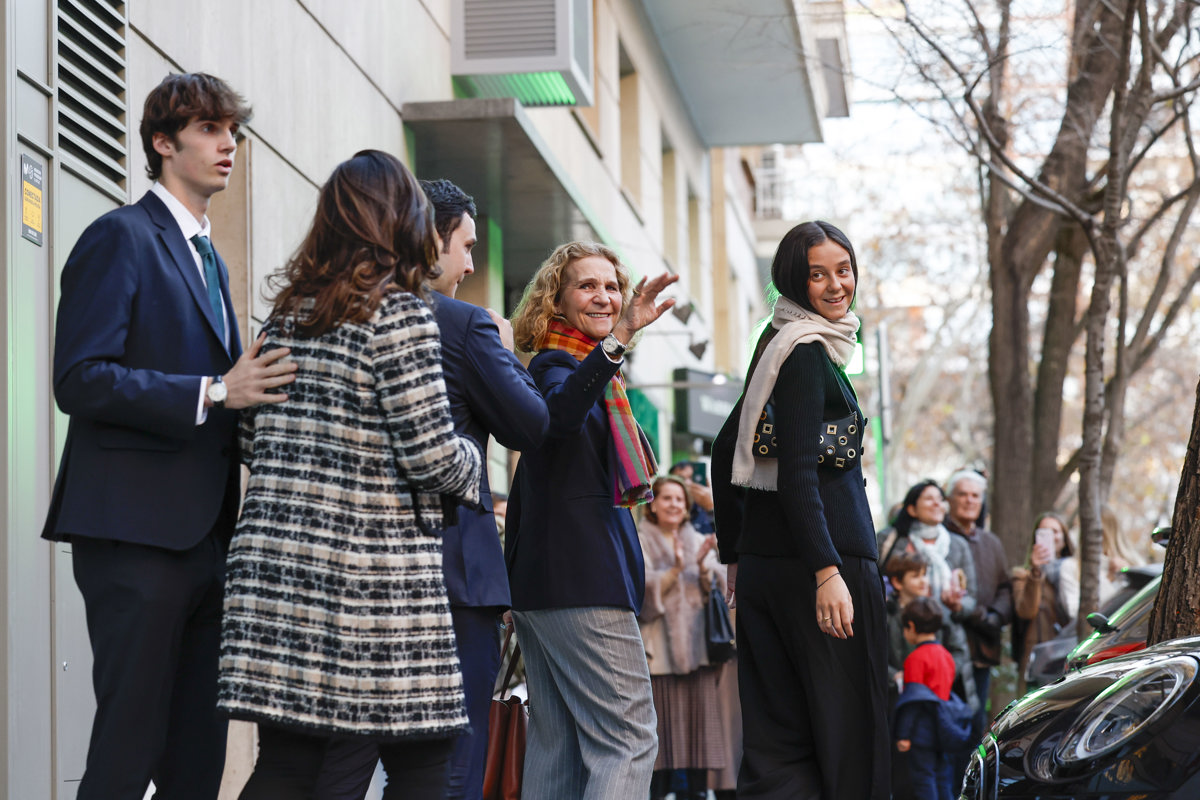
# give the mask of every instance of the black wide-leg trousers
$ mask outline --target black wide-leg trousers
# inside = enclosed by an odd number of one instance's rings
[[[765,798],[776,800],[885,800],[889,799],[890,751],[886,687],[886,614],[879,570],[873,559],[844,556],[840,570],[854,604],[853,637],[837,639],[820,631],[815,608],[816,585],[813,575],[800,559],[743,554],[739,559],[736,591],[736,617],[739,669],[739,689],[743,718],[744,753],[738,778],[738,800]]]

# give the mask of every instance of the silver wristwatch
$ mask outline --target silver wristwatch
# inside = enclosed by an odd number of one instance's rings
[[[210,380],[206,393],[207,398],[215,408],[222,408],[227,398],[227,387],[223,382],[222,376],[213,376]]]
[[[617,359],[622,358],[628,348],[627,345],[623,344],[616,338],[614,334],[610,333],[601,342],[601,346],[606,355],[613,359]]]

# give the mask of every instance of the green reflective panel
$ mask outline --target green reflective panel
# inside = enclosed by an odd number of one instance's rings
[[[498,204],[494,204],[486,218],[487,224],[487,263],[488,293],[489,301],[494,307],[502,309],[502,313],[507,316],[514,310],[505,308],[503,241],[503,230],[496,217],[502,212]]]
[[[857,342],[855,346],[853,353],[845,369],[846,375],[862,375],[865,371],[864,360],[864,350],[861,342]]]
[[[660,467],[665,467],[661,460],[665,452],[660,448],[659,411],[657,407],[647,396],[644,392],[638,389],[629,389],[627,393],[633,415],[647,436],[655,453],[656,460],[660,460]]]
[[[455,88],[466,96],[479,97],[515,97],[527,106],[552,106],[577,105],[577,100],[560,72],[519,73],[495,75],[461,76],[455,79]]]

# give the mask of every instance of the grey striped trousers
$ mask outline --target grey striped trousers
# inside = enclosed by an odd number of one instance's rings
[[[656,719],[645,652],[635,615],[630,610],[605,607],[588,607],[512,612],[525,661],[530,697],[530,715],[522,795],[525,800],[640,800],[648,796],[657,749]]]

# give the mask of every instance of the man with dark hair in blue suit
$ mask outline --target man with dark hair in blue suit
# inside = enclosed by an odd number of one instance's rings
[[[532,378],[513,353],[512,324],[495,312],[454,299],[458,285],[474,270],[470,251],[475,243],[474,201],[448,180],[422,181],[422,187],[434,206],[441,247],[438,265],[442,273],[433,283],[432,304],[442,337],[443,368],[456,432],[470,434],[485,452],[489,434],[505,447],[520,451],[540,446],[549,424],[547,408]],[[443,533],[443,566],[463,674],[471,733],[457,741],[448,776],[448,800],[477,800],[481,797],[490,702],[501,659],[497,634],[498,615],[510,605],[507,573],[494,517],[486,468],[481,478],[481,511],[459,508],[458,523]]]
[[[260,355],[261,339],[243,354],[224,263],[211,247],[207,214],[210,197],[225,188],[234,163],[238,129],[251,115],[242,98],[221,80],[205,74],[168,75],[147,97],[140,129],[153,187],[138,203],[108,212],[85,229],[64,266],[55,338],[54,383],[56,402],[71,419],[42,537],[71,543],[74,577],[83,597],[94,661],[93,679],[97,708],[78,800],[141,800],[152,779],[160,797],[211,800],[218,795],[225,755],[225,723],[215,712],[225,555],[240,506],[240,474],[235,434],[238,408],[286,400],[286,395],[267,393],[293,381],[294,365],[280,360],[287,350]]]
[[[474,272],[471,250],[476,243],[475,206],[472,198],[448,180],[420,181],[435,210],[435,224],[440,241],[438,266],[442,273],[433,281],[430,301],[441,333],[443,373],[456,432],[470,435],[485,453],[489,435],[507,448],[520,451],[540,446],[549,424],[547,407],[528,372],[514,355],[512,325],[496,312],[457,300],[454,296],[463,279]],[[458,507],[457,523],[443,531],[443,571],[455,629],[471,730],[457,741],[451,760],[446,797],[452,800],[481,800],[490,703],[501,660],[498,633],[499,615],[511,605],[507,573],[493,510],[486,468],[480,478],[480,509]],[[356,800],[366,794],[375,766],[374,748],[346,742],[330,747],[314,797]]]

